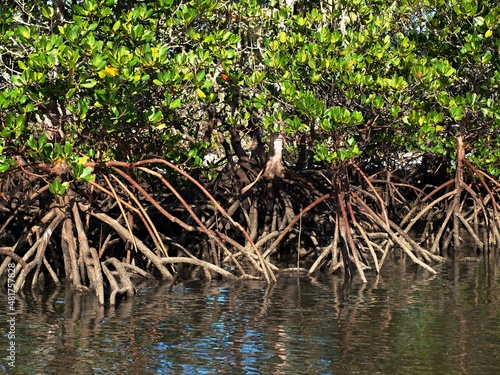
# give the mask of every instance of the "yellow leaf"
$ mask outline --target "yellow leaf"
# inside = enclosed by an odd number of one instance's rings
[[[206,94],[200,89],[197,89],[197,93],[198,97],[202,99],[206,98]]]
[[[88,161],[88,157],[87,156],[83,156],[78,159],[78,163],[83,165]]]
[[[113,76],[117,76],[119,74],[118,69],[112,66],[108,65],[105,68],[105,73],[108,75]]]
[[[493,33],[492,30],[488,30],[487,32],[486,30],[485,37],[486,38],[487,38],[491,37]]]
[[[166,127],[166,124],[164,123],[160,123],[162,122],[158,123],[155,127],[155,128],[160,130]]]

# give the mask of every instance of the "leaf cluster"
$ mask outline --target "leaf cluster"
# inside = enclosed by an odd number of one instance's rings
[[[70,2],[25,2],[26,8],[20,9],[12,2],[2,10],[3,21],[0,27],[1,58],[4,66],[0,79],[0,173],[16,167],[14,156],[22,156],[30,162],[53,163],[59,158],[69,161],[77,178],[87,179],[91,172],[75,168],[74,155],[84,155],[90,159],[134,161],[155,155],[194,169],[202,168],[205,153],[220,152],[220,137],[228,137],[232,128],[246,134],[257,126],[264,140],[273,132],[285,133],[289,150],[305,147],[313,163],[335,167],[354,158],[369,157],[381,158],[403,151],[453,158],[454,137],[463,135],[474,162],[496,174],[499,118],[500,48],[500,7],[493,0],[400,0],[392,2],[357,0],[322,3],[297,1],[289,8],[276,1],[238,0],[222,3],[205,0],[180,1],[158,0],[131,4],[112,0],[87,0]],[[65,138],[60,144],[43,138],[45,130],[36,118],[45,116],[51,100],[60,106]],[[287,165],[301,167],[295,160],[288,160]]]

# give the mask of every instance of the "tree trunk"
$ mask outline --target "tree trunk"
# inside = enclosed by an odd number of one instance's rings
[[[465,151],[462,137],[460,136],[456,137],[457,143],[457,161],[455,180],[455,186],[456,192],[454,198],[454,210],[453,233],[453,243],[455,251],[457,250],[460,244],[460,237],[459,233],[460,229],[460,222],[459,218],[461,209],[460,202],[461,195],[463,190],[463,162],[465,155]]]
[[[269,179],[276,177],[282,178],[283,176],[282,154],[283,148],[283,138],[280,133],[276,132],[271,135],[270,144],[270,150],[267,162],[265,167],[264,176]]]

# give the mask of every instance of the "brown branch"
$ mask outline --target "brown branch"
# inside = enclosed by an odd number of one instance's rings
[[[433,274],[437,273],[434,269],[416,257],[414,253],[411,250],[411,246],[393,232],[388,224],[380,217],[360,198],[353,192],[350,193],[365,210],[380,227],[386,231],[394,242],[397,243],[412,260],[412,261],[416,263]]]
[[[50,264],[47,260],[45,256],[44,255],[43,262],[44,265],[48,271],[54,282],[58,287],[61,286],[61,283],[57,275],[53,269],[52,268]]]
[[[188,179],[196,185],[203,193],[215,206],[234,226],[240,230],[250,244],[252,248],[255,252],[259,258],[260,262],[262,263],[263,273],[265,277],[268,282],[272,281],[275,282],[276,278],[273,273],[266,265],[264,258],[260,252],[255,245],[248,232],[244,230],[242,226],[238,223],[234,221],[230,215],[226,212],[209,192],[195,179],[186,172],[179,168],[173,164],[165,160],[161,159],[152,159],[138,162],[133,164],[133,166],[138,166],[146,164],[157,163],[164,164],[168,166]]]
[[[122,238],[125,238],[132,242],[131,234],[119,223],[114,219],[107,215],[106,214],[97,212],[93,209],[91,207],[80,204],[80,211],[87,211],[93,216],[112,227]],[[163,279],[171,279],[173,278],[170,272],[163,266],[162,262],[158,256],[153,252],[141,241],[137,238],[135,238],[136,243],[138,248],[155,266],[159,270],[162,275]]]
[[[130,225],[129,220],[127,220],[127,216],[125,212],[118,196],[115,190],[110,181],[105,174],[103,177],[108,185],[112,193],[114,198],[117,202],[120,210],[122,214],[126,225],[131,235],[132,239],[136,238],[132,235],[132,229]],[[135,241],[135,239],[132,243],[134,247],[135,251],[137,251],[137,247]]]
[[[112,169],[123,177],[137,189],[156,209],[171,221],[179,225],[183,228],[191,232],[195,230],[195,228],[185,223],[181,220],[167,212],[164,208],[160,206],[158,202],[148,193],[134,180],[127,174],[121,170],[113,166]],[[126,165],[128,168],[129,166],[127,163]]]
[[[323,260],[332,250],[333,244],[329,244],[331,245],[326,246],[310,268],[308,272],[309,274],[310,275],[314,273],[316,269],[317,268],[321,265]]]
[[[329,192],[314,201],[302,210],[287,226],[281,233],[280,235],[266,251],[263,255],[264,258],[268,257],[276,248],[284,237],[285,237],[293,226],[299,221],[301,217],[309,211],[320,203],[332,196]]]
[[[436,254],[440,243],[441,238],[454,211],[454,203],[453,202],[447,211],[446,217],[437,233],[430,251],[431,253]]]
[[[163,256],[168,256],[168,252],[164,245],[158,232],[156,228],[151,219],[142,205],[139,201],[125,185],[115,176],[111,175],[115,180],[121,187],[129,196],[135,203],[139,209],[139,215],[141,218],[157,247],[157,248],[161,250]]]
[[[132,211],[137,213],[139,211],[138,210],[127,202],[118,197],[115,197],[113,193],[105,188],[98,184],[93,181],[89,181],[88,183],[94,187],[102,191],[110,197],[119,200],[121,203],[122,204]]]
[[[353,211],[352,206],[351,204],[348,205],[351,218],[355,227],[357,228],[368,247],[373,260],[374,261],[376,273],[380,273],[380,270],[377,257],[374,249],[372,245],[372,242],[368,237],[365,230],[364,229],[357,221]]]
[[[363,283],[367,283],[367,280],[360,262],[350,228],[349,221],[347,216],[346,207],[344,199],[345,198],[344,193],[338,193],[338,204],[340,208],[341,218],[342,222],[340,226],[340,234],[343,238],[348,244],[351,249],[351,253],[353,258],[354,258],[354,262],[359,273]],[[344,262],[348,261],[344,258]]]
[[[426,196],[422,198],[420,202],[424,202],[427,200],[439,191],[444,188],[454,183],[454,180],[452,179],[441,185],[435,189]],[[408,213],[403,219],[400,224],[401,227],[405,224],[414,213],[416,211],[421,208],[420,207],[419,205],[415,205]]]
[[[13,247],[0,247],[0,254],[6,255],[7,257],[11,258],[19,264],[24,268],[27,267],[27,264],[24,259],[23,259],[18,255],[13,252]],[[7,259],[7,262],[10,262],[10,259]]]
[[[70,281],[73,284],[78,288],[82,285],[78,264],[77,246],[73,231],[72,221],[69,216],[64,221],[62,229],[61,242],[61,247],[63,252],[63,256],[65,265],[66,276]],[[69,198],[67,194],[65,198],[69,208]]]
[[[266,264],[264,258],[255,245],[250,236],[241,226],[239,223],[235,222],[232,218],[206,189],[195,179],[186,172],[179,168],[175,165],[163,159],[149,159],[134,163],[118,162],[118,161],[94,163],[86,163],[85,166],[98,167],[117,167],[117,166],[129,168],[137,167],[150,164],[162,164],[166,165],[188,179],[200,189],[214,205],[235,227],[239,229],[250,243],[251,247],[256,253],[263,266],[263,272],[267,281],[270,282],[271,277],[273,281],[277,281],[273,273]],[[139,186],[127,175],[122,171],[116,168],[112,168],[134,185],[156,208],[166,216],[186,229],[192,231],[195,229],[186,225],[176,218],[166,212],[143,188]]]
[[[500,187],[500,182],[494,179],[486,173],[473,167],[471,163],[464,157],[463,161],[470,170],[477,174],[482,184],[488,193],[492,201],[493,205],[494,217],[497,221],[497,225],[500,219],[498,214],[498,210],[497,209],[498,205],[495,199],[494,195],[489,187],[484,180],[485,177],[487,179],[498,187]]]
[[[370,180],[361,169],[359,166],[354,163],[351,160],[349,164],[355,168],[369,186],[373,192],[374,195],[376,196],[385,221],[388,222],[388,216],[384,201],[378,193],[374,187]]]
[[[426,213],[433,207],[440,202],[452,196],[456,193],[456,189],[452,191],[447,193],[436,199],[420,210],[418,214],[410,221],[408,225],[404,230],[405,232],[409,232],[409,231],[414,224]],[[406,217],[405,218],[400,225],[402,226],[405,221]]]

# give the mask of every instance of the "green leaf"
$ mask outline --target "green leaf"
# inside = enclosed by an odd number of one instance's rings
[[[50,19],[53,17],[54,13],[54,9],[51,7],[42,7],[42,14],[45,18]]]
[[[75,94],[77,89],[75,88],[70,88],[66,94],[66,96],[65,94],[66,99],[71,99]]]
[[[198,72],[196,76],[196,81],[198,82],[202,82],[204,80],[205,76],[205,70],[202,70]]]
[[[112,28],[112,30],[115,32],[119,30],[117,29],[119,29],[121,25],[121,21],[119,20],[115,22]]]
[[[18,29],[20,35],[26,39],[29,39],[31,34],[31,31],[29,27],[23,26],[19,26]]]
[[[197,89],[196,91],[199,98],[202,99],[206,98],[206,95],[201,89]]]
[[[179,98],[176,99],[172,102],[169,104],[169,108],[170,110],[174,110],[178,108],[179,107],[181,103],[181,99]]]
[[[32,149],[37,149],[37,143],[34,139],[33,136],[30,136],[30,137],[27,141],[28,146]]]
[[[148,116],[149,121],[153,123],[155,123],[159,121],[163,116],[162,112],[161,111],[157,111]]]
[[[481,62],[484,64],[488,64],[492,58],[492,54],[488,49],[481,57]]]
[[[455,121],[459,121],[463,118],[464,112],[464,108],[460,106],[454,106],[449,109],[451,115]]]
[[[65,183],[64,181],[61,185],[60,193],[61,195],[64,194],[70,185],[70,184],[67,180]]]
[[[41,134],[38,140],[38,145],[39,149],[40,149],[46,145],[48,138],[47,134],[46,133],[42,133],[44,134]]]
[[[78,178],[83,172],[83,168],[84,170],[83,164],[79,163],[75,163],[77,164],[73,165],[73,174]]]
[[[52,194],[56,194],[58,192],[61,185],[60,181],[56,180],[55,180],[49,184],[49,190]]]
[[[90,167],[85,167],[83,171],[79,177],[78,178],[78,179],[86,182],[90,181],[94,179],[94,176],[92,175],[93,169]]]
[[[10,167],[9,163],[0,163],[0,173],[6,172]]]
[[[94,87],[97,83],[98,82],[94,79],[87,79],[86,81],[81,83],[80,85],[85,88],[89,88],[89,89]]]
[[[390,108],[390,113],[392,117],[396,117],[398,116],[400,111],[401,111],[401,107],[397,105],[395,105]]]

